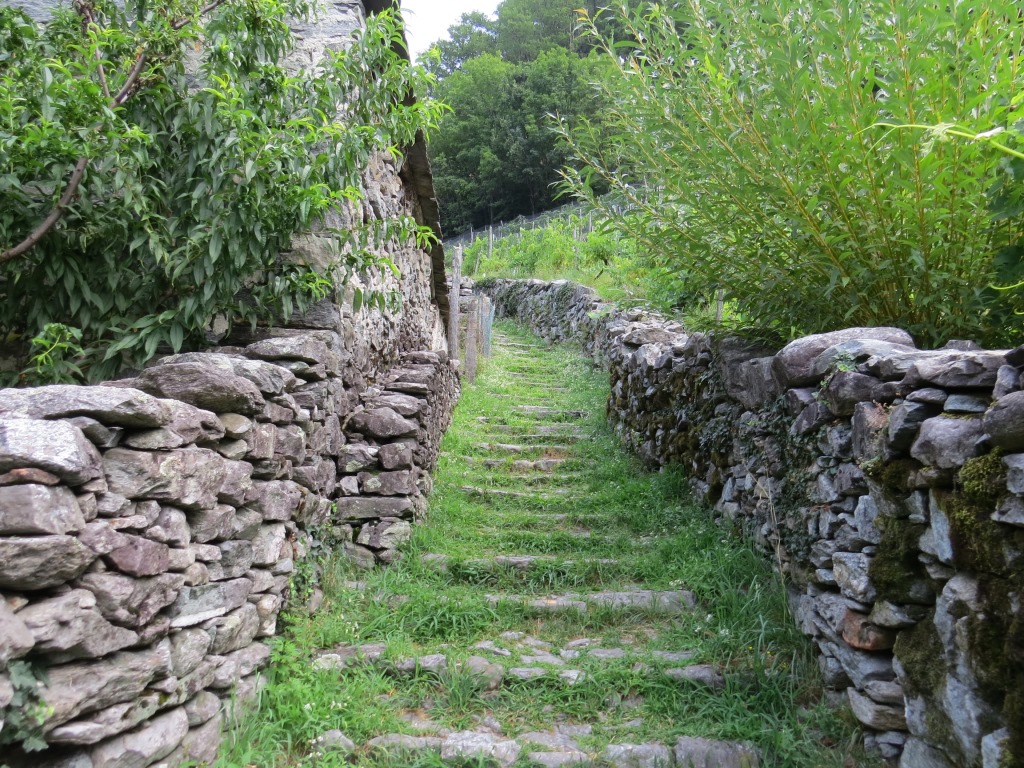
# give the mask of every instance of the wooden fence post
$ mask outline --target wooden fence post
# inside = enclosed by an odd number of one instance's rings
[[[467,316],[466,358],[466,374],[468,379],[471,383],[475,381],[477,369],[477,345],[479,318],[478,306],[479,304],[479,299],[474,299],[468,309]]]
[[[451,286],[449,300],[448,345],[449,357],[454,360],[459,359],[459,320],[462,247],[455,247],[453,254],[452,263]]]

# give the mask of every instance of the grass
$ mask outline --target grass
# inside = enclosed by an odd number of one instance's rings
[[[220,768],[307,766],[379,765],[382,759],[361,748],[348,758],[309,746],[323,732],[338,728],[358,744],[385,733],[417,733],[408,717],[421,716],[452,730],[471,728],[486,716],[498,719],[507,735],[547,729],[558,721],[594,725],[591,735],[578,739],[582,749],[599,754],[608,743],[672,742],[679,734],[753,742],[763,751],[763,765],[791,768],[874,765],[858,752],[858,731],[849,714],[825,706],[812,650],[789,616],[784,587],[763,556],[719,527],[710,512],[692,501],[679,471],[646,472],[618,446],[603,418],[608,379],[572,348],[522,349],[495,343],[496,355],[485,362],[475,386],[467,386],[445,439],[427,520],[417,528],[401,562],[386,569],[356,574],[340,559],[326,568],[324,606],[315,617],[289,615],[285,634],[274,641],[274,662],[258,709],[224,745]],[[489,655],[471,646],[485,640],[509,647],[511,657],[488,659],[519,667],[526,652],[500,634],[522,631],[559,649],[572,640],[589,637],[602,647],[625,649],[624,659],[598,659],[585,654],[567,664],[585,675],[573,686],[552,675],[484,691],[478,679],[458,670],[469,655]],[[515,455],[495,469],[482,463],[499,455],[474,447],[482,443],[514,442],[514,434],[493,429],[497,424],[534,435],[538,420],[513,408],[522,402],[590,413],[572,424],[588,436],[569,446],[568,461],[541,484],[512,479]],[[617,610],[592,606],[586,613],[546,614],[497,597],[639,589],[689,589],[698,598],[697,610],[677,616],[658,615],[647,609]],[[311,662],[319,649],[362,643],[383,643],[385,661],[437,653],[447,656],[447,670],[398,678],[373,665],[319,671]],[[652,653],[667,650],[693,653],[687,664],[713,664],[726,678],[722,691],[651,672],[669,665]],[[561,488],[570,493],[547,500],[483,497],[465,492],[463,486],[537,492]],[[480,562],[499,554],[534,554],[552,557],[526,571]],[[518,343],[539,343],[515,326],[499,324],[496,333]],[[427,755],[401,760],[402,766],[436,765],[439,758]],[[420,560],[427,552],[446,555],[446,568]],[[538,379],[507,375],[510,368],[535,372]],[[362,591],[344,586],[354,578],[366,582]],[[552,391],[553,381],[567,391]]]

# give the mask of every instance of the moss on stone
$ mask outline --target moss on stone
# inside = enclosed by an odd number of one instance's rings
[[[987,503],[994,506],[999,497],[1005,493],[1007,476],[1007,470],[1002,458],[1001,452],[997,449],[983,456],[967,460],[959,472],[959,479],[963,492],[971,501],[981,504]]]
[[[869,574],[872,584],[876,587],[879,597],[896,603],[907,602],[912,583],[920,579],[920,563],[918,559],[918,542],[925,529],[923,525],[912,523],[905,519],[887,518],[882,529],[882,538],[877,551],[869,566]]]
[[[893,651],[906,671],[908,679],[903,683],[908,695],[932,699],[940,695],[946,677],[946,667],[942,643],[933,622],[926,618],[910,628],[899,632]]]

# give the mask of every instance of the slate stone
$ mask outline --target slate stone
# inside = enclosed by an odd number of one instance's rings
[[[134,701],[154,678],[165,674],[166,658],[158,648],[138,651],[121,651],[98,661],[73,663],[52,667],[48,671],[49,681],[42,693],[44,699],[52,710],[43,727],[48,729],[76,718],[81,715],[102,710],[119,703]]]
[[[984,430],[990,437],[992,444],[1008,453],[1024,452],[1024,392],[1013,392],[1002,397],[994,403],[984,415]]]
[[[138,536],[126,534],[122,545],[105,556],[106,561],[119,571],[134,576],[152,576],[164,573],[169,569],[169,549],[166,545]]]
[[[268,362],[230,355],[207,352],[187,353],[165,357],[162,363],[195,363],[215,368],[223,373],[235,375],[246,379],[255,385],[262,394],[275,396],[295,389],[302,384],[292,373],[283,366]]]
[[[410,511],[414,507],[412,502],[409,498],[395,497],[347,497],[337,499],[337,522],[344,522],[350,520],[362,520],[376,518],[393,517],[397,518]]]
[[[929,745],[924,741],[915,737],[911,737],[906,744],[899,763],[900,768],[956,768],[943,752]]]
[[[844,342],[858,340],[875,340],[913,347],[913,338],[906,332],[896,328],[880,328],[853,328],[827,333],[811,335],[795,340],[782,349],[775,357],[773,364],[773,371],[783,390],[818,383],[824,377],[814,372],[815,359],[829,348]]]
[[[182,588],[175,602],[167,611],[172,627],[186,627],[195,625],[216,617],[222,616],[244,604],[251,591],[253,583],[248,577],[198,586]]]
[[[61,421],[44,421],[28,418],[1,418],[0,423],[0,474],[20,468],[38,468],[54,474],[70,485],[78,486],[102,475],[101,460],[98,452],[77,427]],[[23,391],[19,390],[2,390],[0,392]]]
[[[132,766],[148,766],[172,753],[181,743],[188,733],[188,718],[183,708],[178,707],[149,721],[139,728],[110,740],[94,748],[91,753],[93,768],[128,768]]]
[[[451,764],[455,762],[461,763],[467,761],[478,762],[493,761],[503,768],[510,768],[516,761],[522,748],[518,742],[489,733],[463,731],[450,734],[441,745],[441,761]]]
[[[991,389],[995,384],[999,368],[1006,363],[1005,353],[989,351],[951,351],[949,352],[933,353],[916,361],[908,371],[903,381],[906,386],[918,387],[925,385],[946,389]]]
[[[381,406],[391,408],[402,416],[408,417],[413,416],[421,412],[427,406],[427,401],[410,395],[398,393],[387,393],[376,398],[372,401],[374,406]]]
[[[337,358],[324,342],[309,333],[301,335],[272,338],[257,342],[246,347],[244,351],[247,357],[265,360],[299,360],[313,365],[324,364],[330,369],[336,368],[338,362]]]
[[[708,739],[691,737],[679,737],[674,748],[675,761],[677,768],[759,768],[760,760],[758,752],[751,746],[734,742],[716,741]]]
[[[135,380],[138,388],[151,394],[181,401],[212,412],[230,412],[244,414],[258,413],[264,407],[264,399],[258,388],[250,381],[232,373],[226,373],[209,364],[197,362],[181,362],[160,365],[144,370]]]
[[[910,455],[924,464],[944,469],[950,469],[960,467],[969,459],[978,455],[979,451],[977,444],[983,433],[982,419],[968,418],[933,417],[922,422],[918,435],[910,449]]]
[[[840,416],[848,416],[852,415],[858,403],[866,401],[884,401],[893,399],[894,393],[876,378],[852,371],[838,371],[829,378],[821,397],[831,412]]]
[[[65,534],[82,530],[85,526],[85,520],[75,495],[67,488],[32,484],[0,487],[0,535]]]
[[[602,760],[615,768],[669,768],[674,765],[675,759],[674,752],[665,745],[654,743],[646,744],[612,744],[607,746],[602,755]]]
[[[250,603],[246,603],[235,610],[223,617],[214,619],[203,625],[203,629],[211,634],[213,640],[208,653],[219,655],[231,653],[249,645],[254,639],[259,628],[259,618],[256,606]],[[245,672],[242,676],[249,673]]]
[[[108,451],[103,458],[103,466],[111,491],[132,499],[148,499],[167,502],[188,509],[200,509],[214,506],[226,476],[224,461],[216,452],[203,448],[191,447],[167,452],[154,453],[118,448]]]
[[[843,595],[860,602],[871,602],[875,599],[876,591],[869,578],[868,569],[871,560],[870,556],[860,553],[836,552],[832,557],[835,579]]]
[[[858,461],[867,461],[883,455],[888,426],[889,416],[884,406],[874,403],[859,403],[855,406],[852,422],[852,448],[853,458]]]
[[[847,695],[850,706],[857,720],[869,728],[880,731],[891,730],[906,730],[906,721],[903,706],[896,706],[877,703],[851,687],[847,689]]]
[[[411,471],[405,470],[375,473],[360,473],[358,477],[361,491],[368,494],[377,494],[389,496],[402,495],[413,495],[417,492],[416,477]]]
[[[354,473],[375,467],[377,463],[378,448],[373,446],[359,445],[342,445],[337,459],[339,472]]]
[[[95,553],[75,537],[65,535],[6,537],[0,538],[0,588],[30,591],[44,589],[60,585],[81,575],[97,557]]]
[[[257,566],[271,566],[277,563],[282,557],[282,551],[287,545],[287,532],[284,524],[280,523],[263,525],[252,542],[253,550],[253,564]]]
[[[12,611],[5,600],[0,597],[0,668],[5,668],[9,661],[23,656],[31,650],[35,642],[33,635],[22,619]]]
[[[888,433],[889,444],[892,449],[898,451],[904,451],[908,450],[919,433],[921,424],[927,419],[936,414],[936,408],[925,403],[908,401],[894,408],[889,416]]]
[[[136,633],[109,623],[96,608],[97,601],[92,592],[84,589],[75,589],[58,596],[28,605],[18,615],[32,634],[35,643],[34,652],[50,654],[63,661],[81,658],[97,658],[135,644],[138,640]]]
[[[105,386],[50,385],[33,388],[0,390],[0,416],[18,416],[33,419],[54,419],[77,416],[89,417],[107,426],[116,426],[134,428],[152,428],[164,426],[172,421],[172,412],[167,404],[148,394],[137,389]]]
[[[221,704],[219,697],[208,691],[201,691],[186,703],[184,707],[190,727],[195,727],[211,720],[220,712]]]
[[[1008,496],[1000,500],[996,510],[991,517],[994,521],[1018,527],[1024,527],[1024,499],[1018,496]]]
[[[124,428],[118,427],[108,427],[96,420],[86,416],[76,416],[74,417],[64,417],[63,420],[81,429],[86,438],[92,442],[97,448],[108,449],[117,446],[124,434]]]
[[[980,414],[985,413],[989,406],[990,402],[990,397],[954,393],[949,395],[944,404],[944,410],[949,413],[972,414]]]
[[[386,470],[398,470],[411,468],[413,464],[413,451],[412,447],[404,443],[393,443],[380,446],[378,455],[381,466]]]
[[[380,439],[390,439],[413,434],[418,430],[419,426],[416,422],[406,419],[390,408],[382,407],[356,414],[349,419],[349,429]]]
[[[90,591],[96,598],[98,611],[109,621],[120,626],[135,629],[149,624],[162,609],[174,602],[184,582],[184,576],[180,574],[165,574],[150,578],[134,578],[118,573],[88,573],[77,580],[76,585]]]
[[[228,461],[222,463],[225,474],[223,482],[217,493],[217,500],[224,504],[239,506],[243,504],[247,494],[252,485],[252,476],[253,468],[251,464],[241,461]]]
[[[141,696],[136,700],[114,705],[98,712],[93,713],[85,718],[60,725],[47,734],[46,739],[49,744],[88,746],[123,732],[153,717],[160,708],[160,694],[148,693]]]
[[[395,549],[411,540],[412,532],[411,524],[407,521],[401,520],[384,520],[379,523],[364,525],[355,543],[375,549]]]
[[[209,651],[213,640],[209,632],[199,628],[187,628],[172,633],[170,637],[170,656],[171,668],[173,675],[180,678],[188,675],[198,668]]]
[[[463,671],[477,679],[484,690],[489,691],[497,690],[501,685],[504,678],[504,667],[500,664],[493,663],[481,656],[470,656],[464,663]]]
[[[303,488],[293,481],[263,481],[255,480],[246,497],[246,507],[259,513],[265,521],[283,521],[290,520],[295,514],[301,501],[305,495]]]

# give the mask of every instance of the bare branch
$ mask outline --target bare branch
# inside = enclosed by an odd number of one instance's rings
[[[0,263],[5,263],[25,253],[31,249],[56,225],[73,199],[81,182],[88,164],[88,158],[81,158],[77,162],[63,194],[52,211],[36,228],[30,235],[17,245],[0,254]]]

